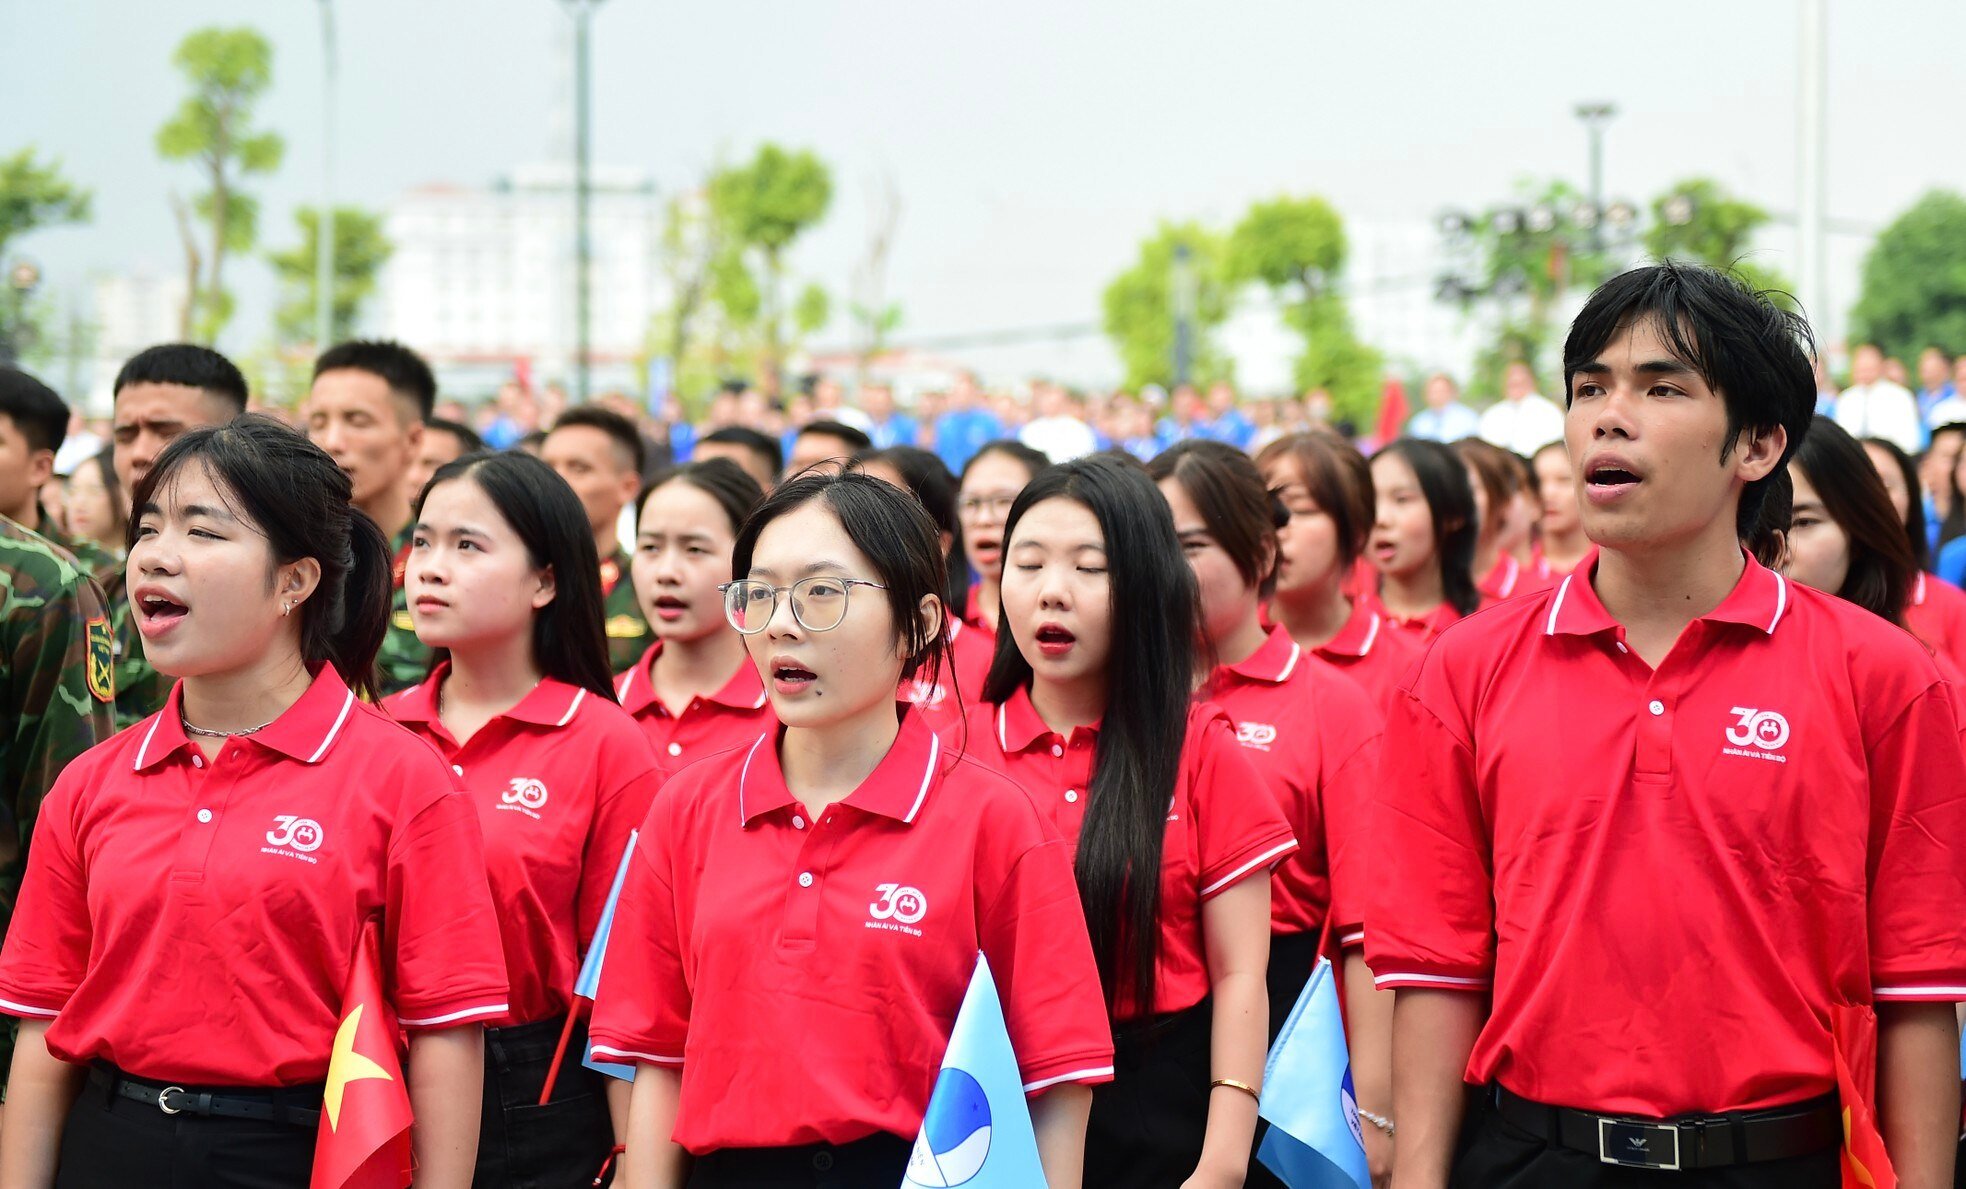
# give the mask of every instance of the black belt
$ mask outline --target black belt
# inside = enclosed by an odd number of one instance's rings
[[[92,1067],[89,1078],[90,1086],[113,1097],[126,1099],[157,1108],[162,1114],[241,1119],[283,1123],[310,1128],[318,1126],[323,1088],[317,1085],[276,1088],[212,1088],[186,1087],[133,1077],[115,1068]]]
[[[1606,1115],[1536,1103],[1495,1084],[1487,1094],[1502,1119],[1551,1143],[1596,1156],[1606,1164],[1667,1170],[1725,1167],[1805,1156],[1833,1148],[1843,1141],[1839,1103],[1835,1094],[1766,1110],[1660,1120]]]

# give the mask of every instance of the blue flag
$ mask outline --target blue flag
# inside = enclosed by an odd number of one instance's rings
[[[603,961],[619,898],[625,881],[638,832],[631,831],[591,944],[585,957],[574,987],[574,995],[592,1001],[598,993]],[[586,1067],[616,1079],[633,1082],[637,1070],[633,1064],[618,1064],[595,1060],[590,1041],[582,1055],[582,1064]]]
[[[1273,1045],[1266,1064],[1259,1116],[1272,1124],[1258,1147],[1257,1158],[1292,1189],[1371,1189],[1339,1005],[1330,960],[1321,957]]]
[[[1019,1068],[1009,1039],[999,997],[986,961],[981,954],[956,1020],[949,1045],[900,1189],[1032,1189],[1045,1184]]]

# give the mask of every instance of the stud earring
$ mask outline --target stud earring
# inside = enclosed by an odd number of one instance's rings
[[[292,609],[292,604],[290,600],[282,603],[282,616],[287,617],[290,613]]]

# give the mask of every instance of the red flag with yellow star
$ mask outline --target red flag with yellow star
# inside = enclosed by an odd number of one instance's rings
[[[1845,1139],[1841,1155],[1843,1189],[1896,1189],[1897,1179],[1875,1119],[1875,1079],[1878,1025],[1874,1011],[1867,1006],[1832,1004],[1831,1019],[1835,1063]]]
[[[411,1129],[413,1114],[396,1045],[398,1022],[382,992],[375,928],[365,928],[344,992],[342,1018],[335,1035],[327,1078],[310,1189],[402,1189],[410,1184],[412,1171]]]

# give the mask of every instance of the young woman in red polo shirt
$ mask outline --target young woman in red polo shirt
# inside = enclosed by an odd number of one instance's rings
[[[1533,506],[1526,497],[1527,483],[1519,458],[1510,452],[1479,439],[1469,438],[1453,443],[1452,448],[1466,466],[1478,530],[1471,569],[1484,606],[1547,586],[1526,560],[1534,525]]]
[[[488,1034],[477,1185],[573,1184],[600,1167],[615,1139],[600,1075],[573,1060],[559,1070],[550,1103],[539,1102],[569,1010],[579,962],[593,936],[629,835],[645,814],[661,779],[654,755],[632,720],[614,702],[596,550],[580,502],[566,482],[541,460],[517,452],[467,455],[438,469],[416,502],[405,583],[418,638],[433,650],[434,666],[426,681],[386,700],[385,709],[440,751],[477,808],[511,987],[510,1010]],[[578,1028],[568,1052],[585,1052]]]
[[[753,477],[725,458],[686,464],[657,478],[642,494],[637,514],[637,536],[631,571],[641,609],[656,639],[642,659],[620,676],[616,685],[620,701],[644,731],[662,768],[670,772],[754,737],[772,718],[763,686],[741,639],[724,618],[719,585],[729,580],[731,548],[741,524],[765,495]]]
[[[913,493],[937,525],[948,578],[942,594],[946,606],[962,606],[969,586],[968,567],[964,559],[962,527],[958,511],[958,481],[939,457],[929,451],[906,445],[862,453],[856,462],[864,472]],[[949,619],[950,647],[948,671],[935,682],[911,681],[905,684],[901,694],[934,719],[947,740],[960,746],[959,729],[966,707],[978,701],[993,653],[993,636],[953,618]]]
[[[1905,626],[1931,648],[1947,657],[1955,667],[1966,667],[1966,592],[1930,573],[1931,561],[1923,502],[1916,494],[1920,491],[1916,465],[1900,448],[1885,439],[1867,438],[1861,441],[1862,448],[1876,469],[1906,535],[1918,573],[1914,575],[1905,614]]]
[[[900,1184],[948,1038],[981,951],[993,971],[1030,1103],[1047,1180],[1057,1189],[1077,1187],[1089,1094],[1083,1086],[1112,1076],[1112,1047],[1065,842],[1015,783],[952,750],[895,692],[903,680],[943,663],[943,559],[933,524],[913,497],[863,473],[809,472],[777,488],[746,523],[735,544],[726,610],[765,675],[780,727],[677,773],[659,795],[634,848],[609,945],[591,1032],[596,1056],[637,1065],[620,1183],[631,1187],[849,1187]]]
[[[1374,489],[1369,465],[1354,447],[1335,435],[1317,431],[1288,435],[1265,448],[1256,459],[1266,485],[1288,512],[1288,520],[1277,531],[1279,549],[1268,608],[1269,620],[1288,631],[1294,641],[1346,672],[1384,707],[1419,656],[1419,647],[1404,634],[1392,631],[1369,597],[1348,596],[1347,585],[1366,546],[1374,516]]]
[[[1370,460],[1376,503],[1367,555],[1380,574],[1376,605],[1393,628],[1422,643],[1479,607],[1481,597],[1472,570],[1478,527],[1477,509],[1465,466],[1449,446],[1416,439],[1399,439],[1384,448]]]
[[[1051,463],[1044,454],[1012,438],[986,443],[962,468],[958,505],[963,529],[963,547],[966,560],[977,576],[958,618],[993,637],[999,620],[1004,520],[1019,490]]]
[[[1297,847],[1275,797],[1243,753],[1222,710],[1190,698],[1199,619],[1194,575],[1182,557],[1168,505],[1137,462],[1095,455],[1043,471],[1020,495],[1007,520],[1002,632],[984,698],[968,724],[970,747],[1022,783],[1076,847],[1076,877],[1115,1028],[1116,1079],[1095,1092],[1086,1153],[1087,1184],[1152,1187],[1240,1185],[1248,1163],[1266,1047],[1271,868]],[[1158,881],[1135,881],[1135,871],[1159,871]]]
[[[343,1013],[341,994],[367,929],[379,921],[383,981],[409,1038],[408,1082],[419,1185],[466,1187],[477,1140],[483,1021],[504,1015],[508,992],[476,819],[436,755],[365,702],[390,607],[390,547],[372,521],[350,508],[348,477],[303,436],[269,418],[248,416],[174,440],[135,490],[128,582],[148,661],[179,680],[163,710],[86,753],[64,772],[42,807],[21,897],[0,957],[0,1010],[21,1018],[0,1152],[0,1183],[12,1187],[307,1186],[327,1074]]]
[[[1541,510],[1540,533],[1532,559],[1531,568],[1537,577],[1552,584],[1570,574],[1590,550],[1590,541],[1583,531],[1576,483],[1566,444],[1560,441],[1551,443],[1538,450],[1531,460]]]
[[[1347,1028],[1358,1104],[1374,1119],[1390,1114],[1390,993],[1376,992],[1356,942],[1363,934],[1361,867],[1366,849],[1364,832],[1385,709],[1345,674],[1300,647],[1282,627],[1264,628],[1259,611],[1277,572],[1279,523],[1289,519],[1249,457],[1224,443],[1193,439],[1170,448],[1147,464],[1170,506],[1178,538],[1198,583],[1206,663],[1197,695],[1227,712],[1247,757],[1269,783],[1295,833],[1300,848],[1277,867],[1272,883],[1271,950],[1268,969],[1269,1037],[1273,1042],[1317,963],[1320,938],[1355,939],[1340,968],[1347,983]],[[1381,1171],[1390,1167],[1391,1141],[1381,1128],[1367,1128],[1368,1153]],[[1265,1167],[1251,1161],[1250,1184],[1280,1184]]]

